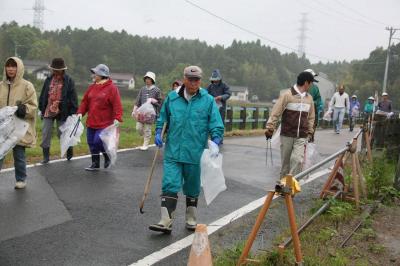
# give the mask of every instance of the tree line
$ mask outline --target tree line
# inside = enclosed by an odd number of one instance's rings
[[[63,57],[68,65],[70,74],[77,80],[83,82],[89,81],[89,69],[100,63],[108,64],[112,72],[134,73],[138,88],[142,83],[142,77],[146,71],[152,71],[156,73],[158,86],[164,91],[168,91],[173,80],[181,77],[184,66],[191,64],[199,65],[203,69],[205,77],[203,86],[207,84],[207,80],[213,69],[219,68],[226,82],[231,85],[240,85],[249,87],[250,95],[257,95],[263,102],[277,97],[281,89],[291,86],[294,82],[298,73],[307,68],[312,68],[318,72],[325,72],[336,84],[343,83],[349,88],[349,93],[357,93],[362,100],[374,94],[375,90],[382,92],[382,82],[386,57],[386,49],[378,48],[371,52],[369,58],[362,60],[311,64],[307,58],[298,56],[294,53],[282,53],[278,50],[262,44],[259,40],[251,42],[243,42],[234,40],[230,46],[226,47],[219,45],[212,46],[198,40],[179,39],[170,37],[154,38],[129,34],[125,30],[110,32],[102,28],[96,29],[90,28],[86,30],[68,27],[60,30],[41,32],[32,26],[21,26],[14,22],[1,24],[0,29],[0,58],[1,62],[16,52],[20,58],[25,59],[50,61],[53,57]],[[400,66],[398,55],[400,55],[400,44],[392,46],[391,61],[388,82],[388,92],[395,100],[395,107],[399,106]]]

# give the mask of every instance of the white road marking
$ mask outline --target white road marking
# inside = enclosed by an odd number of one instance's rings
[[[152,265],[159,262],[167,257],[180,251],[190,246],[193,242],[194,234],[192,234],[155,252],[129,265],[130,266],[143,266]],[[209,224],[207,227],[208,236],[225,226],[251,212],[262,206],[265,202],[266,196],[253,201],[237,210],[236,210],[225,216]],[[327,168],[311,175],[309,178],[301,180],[300,183],[304,185],[330,172]],[[278,198],[275,195],[273,199]]]
[[[46,165],[60,162],[67,161],[67,159],[63,158],[62,159],[50,160]],[[134,147],[136,148],[131,148],[119,149],[118,152],[123,152],[135,150],[137,150],[141,147]],[[86,158],[88,158],[92,155],[89,154],[87,155],[85,155],[74,157],[70,161],[75,160]],[[33,163],[35,164],[31,164],[27,165],[27,168],[30,168],[38,166],[43,166],[43,164],[39,163]],[[1,172],[7,172],[14,171],[14,167],[10,167],[10,168],[1,169]],[[155,144],[154,144],[150,145],[148,146],[151,147],[155,146]]]

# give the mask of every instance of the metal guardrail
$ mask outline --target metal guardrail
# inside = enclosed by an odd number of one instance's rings
[[[234,129],[242,129],[240,130],[249,129],[254,129],[265,128],[269,115],[269,107],[256,107],[234,106],[228,106],[226,110],[225,121],[224,120],[225,126],[225,131],[231,131]]]

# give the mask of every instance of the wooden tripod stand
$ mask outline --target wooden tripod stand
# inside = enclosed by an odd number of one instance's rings
[[[357,209],[359,208],[360,200],[360,189],[363,197],[367,197],[367,192],[366,188],[365,179],[362,172],[358,154],[357,151],[357,138],[354,138],[351,144],[348,144],[349,148],[347,151],[339,155],[329,176],[328,179],[324,185],[322,190],[320,194],[320,198],[324,198],[328,194],[335,194],[335,192],[330,191],[330,187],[331,188],[339,168],[342,164],[342,163],[347,161],[347,159],[351,158],[352,177],[353,197],[346,195],[348,191],[348,186],[345,185],[344,190],[345,194],[344,198],[350,200],[355,201]],[[372,162],[372,157],[370,153],[368,134],[364,133],[366,134],[368,158],[371,158]]]
[[[248,262],[256,262],[256,260],[249,259],[248,256],[250,250],[256,237],[262,223],[266,215],[275,194],[280,196],[284,196],[289,218],[291,233],[293,240],[294,249],[296,260],[296,265],[302,265],[302,256],[299,236],[297,232],[297,227],[295,219],[295,215],[292,198],[292,191],[294,191],[292,175],[285,176],[286,180],[286,184],[285,185],[279,182],[275,187],[275,191],[269,191],[266,198],[262,208],[259,213],[255,223],[249,236],[247,240],[244,248],[237,264],[238,266],[246,264]]]

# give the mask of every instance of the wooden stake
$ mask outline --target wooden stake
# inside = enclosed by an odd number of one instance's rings
[[[371,150],[370,139],[369,135],[367,131],[365,131],[365,138],[367,150],[367,157],[369,162],[372,163],[372,154]]]
[[[357,171],[356,160],[356,156],[354,152],[352,155],[352,172],[353,190],[356,204],[357,210],[359,207],[359,198],[360,200],[359,193],[359,184]]]
[[[367,198],[367,191],[365,178],[362,172],[358,155],[357,153],[355,154],[356,158],[356,163],[357,171],[359,178],[359,179],[361,186],[361,190],[364,198]]]
[[[338,158],[335,163],[331,173],[330,174],[320,194],[320,197],[321,199],[325,197],[326,193],[326,191],[328,191],[331,186],[334,179],[338,170],[343,159],[343,158],[347,152],[345,152],[338,156]]]

